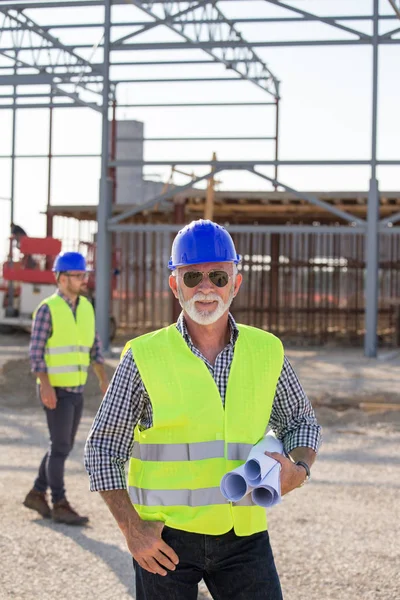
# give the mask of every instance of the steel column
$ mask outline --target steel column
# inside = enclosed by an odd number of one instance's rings
[[[109,330],[111,275],[111,232],[108,231],[107,224],[112,212],[112,181],[109,177],[109,121],[108,116],[110,85],[110,42],[111,20],[111,0],[105,0],[104,7],[104,42],[102,108],[102,146],[100,192],[97,218],[98,224],[96,255],[95,303],[97,328],[106,353],[109,349]]]
[[[48,143],[49,141],[48,150],[48,176],[47,199],[46,226],[46,233],[47,237],[52,237],[53,233],[53,216],[51,215],[49,210],[51,205],[51,192],[52,170],[52,153],[53,131],[53,108],[50,107],[49,112],[49,136]],[[53,89],[52,87],[51,93],[53,93]]]
[[[368,200],[367,229],[365,241],[366,268],[365,291],[365,328],[364,351],[366,357],[377,357],[377,337],[379,270],[379,194],[378,181],[376,176],[377,164],[377,133],[378,89],[378,70],[379,0],[373,0],[373,46],[372,99],[372,135],[371,158],[371,176]]]
[[[274,173],[275,171],[275,180],[274,187],[275,191],[279,188],[276,182],[278,178],[278,172],[279,150],[279,106],[280,100],[279,96],[276,100],[276,109],[275,132],[275,159],[276,163]]]

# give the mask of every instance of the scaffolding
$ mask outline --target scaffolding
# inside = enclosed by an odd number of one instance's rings
[[[65,107],[86,107],[102,114],[101,178],[98,211],[97,260],[102,266],[96,277],[96,310],[100,334],[107,348],[110,306],[111,249],[113,232],[126,231],[131,225],[126,220],[145,207],[151,207],[204,180],[212,180],[217,173],[234,170],[251,172],[273,186],[326,210],[348,223],[348,233],[364,235],[366,254],[366,283],[365,340],[364,349],[366,356],[375,357],[377,352],[378,276],[378,250],[380,233],[389,233],[394,224],[400,222],[400,213],[379,219],[380,196],[377,175],[378,166],[400,166],[400,159],[378,160],[377,153],[379,47],[383,45],[398,45],[400,6],[398,0],[381,0],[392,8],[390,13],[381,14],[379,0],[371,0],[371,14],[323,15],[304,10],[296,0],[264,0],[265,4],[279,8],[282,16],[228,18],[221,7],[240,0],[149,1],[129,0],[0,0],[0,85],[11,86],[13,92],[1,95],[0,109],[12,109],[12,154],[3,157],[11,158],[11,219],[13,219],[15,172],[15,128],[17,110],[48,107],[50,127],[48,205],[51,200],[51,158],[57,155],[52,153],[52,114],[54,109]],[[298,46],[369,46],[372,50],[372,82],[371,147],[369,160],[280,160],[279,155],[279,114],[280,92],[279,79],[257,52],[258,48]],[[186,141],[228,139],[235,141],[254,139],[273,142],[275,156],[269,160],[187,160],[172,155],[168,160],[117,160],[109,154],[110,114],[115,104],[119,108],[144,107],[148,108],[210,106],[254,106],[271,107],[275,111],[274,130],[270,136],[218,138],[214,137],[150,138],[146,141]],[[367,166],[370,170],[367,218],[360,218],[312,195],[298,190],[279,180],[279,166]],[[248,82],[266,94],[263,102],[168,102],[146,103],[122,102],[118,97],[118,84],[196,82],[200,81],[231,82]],[[197,177],[189,184],[167,190],[143,205],[112,216],[113,182],[109,170],[124,166],[205,167],[206,173]],[[338,33],[336,38],[271,40],[249,40],[244,37],[240,26],[251,23],[295,23],[304,28],[310,23],[322,23]],[[111,68],[118,67],[128,69],[133,66],[156,67],[174,65],[222,65],[230,74],[218,77],[140,78],[125,77],[111,78]],[[93,19],[80,22],[41,23],[40,8],[102,7],[103,21]],[[122,21],[112,20],[112,6],[130,4],[143,12],[143,20]],[[95,44],[86,42],[84,34],[79,42],[62,42],[63,31],[99,30],[99,39]],[[148,41],[145,34],[157,28],[168,28],[173,34],[174,41]],[[165,51],[162,59],[137,60],[138,52]],[[185,50],[201,50],[206,58],[188,59]],[[356,23],[371,23],[373,33],[366,33],[352,26]],[[17,92],[20,85],[35,85],[34,93]],[[380,24],[384,20],[394,28],[380,34]],[[273,174],[267,176],[262,169],[267,166],[273,168]],[[301,234],[301,224],[291,228]],[[48,218],[48,233],[52,226]],[[39,16],[33,19],[36,10]]]

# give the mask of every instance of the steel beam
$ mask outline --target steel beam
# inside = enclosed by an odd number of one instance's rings
[[[273,17],[235,18],[234,21],[237,24],[280,23],[287,23],[300,22],[298,23],[314,22],[320,20],[318,15],[310,17]],[[46,30],[57,29],[95,28],[102,29],[102,24],[89,22],[87,23],[58,23],[52,24],[50,23],[42,24],[41,27]],[[327,20],[332,21],[371,21],[372,17],[368,15],[335,15],[323,17]],[[149,21],[133,21],[129,22],[112,22],[112,28],[127,27],[143,27],[149,24]],[[193,25],[212,24],[214,21],[210,19],[204,19],[185,19],[185,23]],[[396,20],[396,15],[380,15],[380,20]],[[4,27],[2,31],[14,31],[18,28],[12,27]]]
[[[17,74],[13,75],[2,75],[0,78],[0,85],[15,85],[40,85],[45,84],[52,85],[54,77],[50,74],[40,73],[36,74],[28,75]]]
[[[65,102],[56,103],[40,103],[18,104],[18,109],[32,109],[55,108],[82,108],[82,105],[72,102],[71,103]],[[99,105],[92,103],[85,103],[84,106],[99,111]],[[0,104],[0,110],[13,108],[13,104]]]
[[[366,271],[365,286],[365,327],[364,350],[365,356],[375,358],[377,354],[377,333],[378,311],[379,277],[379,191],[376,173],[377,169],[377,130],[378,108],[378,84],[379,16],[379,0],[373,0],[373,38],[372,93],[372,128],[371,151],[371,175],[368,199],[367,220],[367,233],[365,239]]]
[[[245,225],[246,232],[264,234],[264,233],[301,234],[310,233],[321,234],[340,234],[359,235],[364,233],[364,229],[359,227],[322,225],[317,226],[309,225]],[[175,233],[183,226],[179,224],[143,224],[129,223],[127,224],[110,224],[109,229],[114,232],[164,232]],[[232,233],[239,233],[243,232],[243,225],[234,225],[228,224],[224,226]]]
[[[311,20],[320,22],[331,26],[339,29],[346,32],[357,36],[358,38],[371,40],[371,36],[364,33],[343,25],[339,23],[334,19],[314,14],[297,7],[287,4],[279,0],[264,0],[268,3],[301,15],[302,18],[307,18]]]
[[[390,3],[392,7],[395,12],[397,17],[400,19],[400,0],[389,0]]]
[[[214,166],[230,170],[237,170],[253,168],[257,165],[260,166],[351,166],[371,166],[371,160],[281,160],[277,161],[273,160],[260,160],[256,159],[252,160],[220,161],[213,163],[209,161],[199,160],[195,160],[175,159],[167,161],[163,160],[121,160],[110,161],[110,166],[117,166],[121,167],[134,166],[169,166],[173,165],[192,166]],[[400,165],[400,160],[378,160],[377,164],[383,166],[395,166]]]
[[[193,188],[194,185],[203,180],[207,180],[215,175],[218,172],[222,169],[215,169],[205,175],[193,178],[189,183],[182,186],[175,186],[163,193],[153,198],[142,204],[135,206],[135,208],[130,209],[116,216],[109,219],[108,224],[109,232],[110,230],[110,226],[118,223],[145,210],[147,210],[162,201],[178,194],[185,190]]]
[[[212,107],[241,106],[274,106],[275,102],[222,102],[217,103],[207,102],[201,103],[158,103],[150,104],[146,103],[140,104],[136,104],[132,103],[124,104],[119,103],[117,108],[132,107],[150,108],[169,107]]]
[[[279,187],[281,187],[286,191],[291,193],[298,198],[307,200],[310,203],[320,207],[348,222],[357,224],[360,226],[365,226],[366,222],[362,219],[350,214],[335,207],[335,206],[321,200],[312,194],[303,192],[300,192],[273,178],[269,177],[255,169],[249,169],[249,171],[262,178]]]
[[[385,227],[387,228],[388,225],[396,223],[400,221],[400,213],[396,213],[379,221],[379,224],[380,228]]]
[[[109,74],[110,62],[111,4],[111,0],[104,0],[104,46],[103,69],[102,137],[101,173],[100,186],[100,193],[97,217],[98,223],[98,228],[96,242],[96,268],[95,291],[96,323],[105,352],[108,352],[110,343],[109,335],[110,331],[110,315],[111,273],[112,263],[111,259],[112,249],[111,233],[107,230],[107,224],[112,212],[112,180],[108,177],[109,169],[109,120],[108,116],[109,108],[110,78]]]

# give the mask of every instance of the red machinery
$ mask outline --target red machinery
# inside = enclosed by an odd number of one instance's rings
[[[10,331],[14,328],[30,328],[32,323],[32,314],[42,300],[49,296],[55,291],[56,285],[54,273],[51,269],[56,256],[60,253],[62,244],[60,240],[52,237],[42,238],[34,238],[26,236],[11,236],[10,241],[10,250],[8,260],[2,265],[3,278],[4,282],[0,286],[0,325],[2,329]],[[95,261],[96,257],[95,244],[81,242],[85,247],[82,252],[86,257],[88,267],[91,271],[89,276],[87,297],[95,306]],[[110,291],[111,297],[117,285],[118,264],[118,257],[114,252],[113,259],[112,283]],[[110,319],[110,339],[115,336],[117,324],[115,319],[111,314]]]
[[[32,320],[32,314],[42,300],[54,292],[56,282],[51,268],[56,255],[61,251],[61,241],[53,238],[33,238],[25,236],[12,236],[10,240],[10,248],[9,257],[2,267],[3,278],[4,282],[0,289],[0,323],[3,329],[11,329],[15,327],[29,328]]]
[[[10,259],[3,265],[3,279],[7,281],[11,281],[27,283],[55,285],[54,273],[50,270],[55,258],[61,251],[61,241],[57,239],[49,237],[45,238],[36,238],[25,236],[19,239],[19,245],[20,256],[18,262]]]

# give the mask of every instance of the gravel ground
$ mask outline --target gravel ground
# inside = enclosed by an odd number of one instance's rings
[[[380,361],[365,360],[358,351],[332,352],[295,351],[288,352],[306,390],[314,400],[322,399],[323,406],[317,408],[318,417],[324,428],[324,442],[310,483],[284,498],[282,504],[269,511],[270,533],[285,600],[400,600],[400,546],[398,542],[400,515],[399,491],[400,487],[400,411],[384,412],[377,410],[366,412],[353,408],[339,412],[326,405],[330,397],[351,403],[356,398],[379,402],[398,401],[400,372],[398,354],[383,354]],[[122,536],[99,495],[88,492],[88,480],[82,464],[83,446],[99,400],[95,381],[92,376],[88,389],[87,411],[83,419],[75,448],[67,463],[66,481],[69,499],[81,512],[90,516],[90,527],[73,528],[42,519],[22,506],[22,500],[31,486],[47,443],[43,413],[35,397],[33,383],[26,360],[27,336],[12,337],[0,336],[0,473],[0,599],[39,600],[122,600],[135,598],[131,562]],[[199,599],[211,598],[203,586],[199,592]]]
[[[400,548],[398,541],[400,470],[399,458],[400,428],[385,424],[373,428],[349,427],[340,429],[325,427],[323,449],[313,471],[313,479],[307,486],[288,495],[281,504],[269,512],[271,538],[286,600],[398,600],[400,596],[399,568],[400,562]],[[126,599],[135,597],[130,557],[121,534],[98,494],[88,492],[88,481],[82,465],[82,457],[84,442],[93,417],[86,414],[80,429],[76,446],[67,464],[66,482],[70,500],[80,511],[90,516],[90,527],[73,528],[42,519],[20,504],[31,485],[46,444],[46,434],[42,412],[39,408],[29,410],[0,408],[1,471],[0,508],[2,525],[0,535],[0,599],[55,600]],[[209,598],[206,592],[200,592],[199,598]]]

